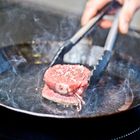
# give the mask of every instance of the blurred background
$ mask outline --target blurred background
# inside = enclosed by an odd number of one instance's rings
[[[0,45],[3,46],[11,45],[17,43],[21,43],[29,41],[34,39],[37,35],[41,35],[46,37],[50,39],[48,36],[50,35],[52,39],[53,34],[55,36],[52,40],[65,40],[69,38],[77,31],[80,26],[80,21],[84,8],[86,4],[87,0],[51,0],[53,1],[47,0],[0,0],[0,41]],[[130,27],[136,30],[140,31],[140,9],[134,16]],[[53,39],[57,37],[59,38],[55,39]]]
[[[32,7],[36,7],[38,9],[47,10],[45,9],[49,10],[62,14],[67,14],[69,13],[79,15],[81,16],[82,13],[86,4],[87,0],[75,0],[77,1],[73,0],[51,0],[53,1],[47,0],[11,0],[13,1],[9,0],[0,0],[2,4],[1,3],[1,8],[6,2],[7,1],[9,3],[19,3],[26,6]],[[134,29],[139,29],[140,31],[140,10],[138,10],[133,18],[133,19],[131,23],[131,27],[136,28]]]
[[[47,0],[12,0],[13,3],[16,2],[27,6],[31,6],[36,7],[42,9],[44,9],[45,11],[46,8],[52,11],[53,10],[58,13],[62,14],[66,14],[70,13],[72,14],[81,15],[84,9],[85,5],[87,1],[88,0],[75,0],[77,1],[73,0],[51,0],[53,1]],[[140,9],[137,13],[136,11],[135,17],[134,15],[132,22],[131,23],[131,27],[137,29],[139,29],[140,31]],[[10,2],[11,0],[6,0]]]

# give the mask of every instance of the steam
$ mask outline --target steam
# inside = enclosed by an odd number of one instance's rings
[[[122,111],[126,110],[131,106],[133,102],[134,96],[133,90],[131,88],[130,83],[128,79],[127,78],[124,82],[124,85],[122,89],[124,92],[128,92],[128,97],[127,95],[124,103],[124,105],[122,105],[119,109],[118,107],[118,111]],[[128,90],[127,91],[127,89],[128,89]],[[123,93],[123,92],[122,91],[122,93]]]
[[[131,107],[132,103],[133,103],[134,95],[133,90],[132,90],[128,79],[126,79],[120,83],[116,84],[112,84],[113,81],[115,80],[110,77],[107,78],[103,77],[102,81],[106,80],[110,81],[101,85],[100,83],[97,88],[96,86],[94,89],[90,89],[86,94],[88,94],[85,100],[86,100],[86,105],[83,110],[82,113],[83,116],[85,113],[89,115],[89,116],[92,115],[98,116],[101,115],[109,114],[120,111],[126,110]]]

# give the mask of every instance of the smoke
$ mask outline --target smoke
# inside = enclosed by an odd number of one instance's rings
[[[73,111],[69,109],[69,111],[65,110],[60,106],[52,103],[43,99],[42,98],[41,94],[43,82],[43,76],[44,72],[47,68],[48,64],[60,46],[60,43],[70,38],[78,28],[78,19],[73,15],[66,16],[62,16],[48,12],[35,9],[36,10],[16,5],[13,7],[4,9],[1,13],[1,19],[5,18],[4,19],[4,23],[0,22],[0,27],[1,32],[0,37],[2,50],[0,48],[0,52],[2,55],[1,59],[3,59],[3,64],[8,64],[2,72],[1,70],[0,79],[0,101],[1,103],[18,109],[36,112],[40,113],[65,114],[73,114]],[[31,45],[26,45],[29,43]]]
[[[106,81],[107,79],[107,82],[103,83],[98,83],[100,84],[96,87],[87,91],[85,96],[86,104],[83,110],[81,115],[83,115],[84,117],[85,114],[93,116],[97,116],[110,114],[121,111],[129,109],[133,103],[134,95],[133,91],[131,87],[128,79],[122,80],[119,82],[118,83],[118,79],[113,79],[115,78],[109,76],[107,77],[103,77],[102,82]]]

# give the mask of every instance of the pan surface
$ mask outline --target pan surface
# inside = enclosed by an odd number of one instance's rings
[[[139,77],[139,67],[134,66],[129,62],[125,63],[123,59],[119,60],[120,56],[118,54],[114,54],[112,60],[108,67],[108,71],[104,75],[100,81],[99,84],[84,93],[84,99],[86,103],[80,112],[76,112],[76,108],[72,107],[68,107],[54,103],[54,102],[44,99],[41,95],[42,90],[44,82],[43,81],[43,77],[44,73],[47,68],[49,60],[48,58],[46,62],[44,57],[34,58],[33,55],[35,55],[33,50],[29,52],[29,46],[30,49],[35,47],[33,43],[32,47],[31,45],[23,44],[25,45],[10,46],[6,48],[1,48],[1,60],[3,63],[1,71],[0,79],[0,88],[1,86],[0,97],[1,103],[0,105],[12,110],[29,114],[37,116],[48,117],[64,118],[94,117],[108,115],[116,113],[130,109],[134,107],[139,104],[139,79],[137,80],[138,75]],[[28,53],[25,55],[23,55],[25,51],[28,47]],[[52,54],[50,48],[50,52],[46,53],[48,56]],[[44,48],[48,50],[49,45],[44,47]],[[90,49],[96,48],[98,46],[94,46]],[[37,60],[41,62],[37,64]],[[91,57],[92,53],[90,56],[92,59],[95,57]],[[123,76],[119,73],[122,72]],[[13,55],[9,54],[13,52]],[[134,73],[128,73],[132,71]],[[82,44],[78,44],[80,45],[76,47],[78,47]],[[121,70],[122,68],[125,72]],[[2,70],[5,70],[4,73]],[[126,75],[123,74],[126,73]]]
[[[60,15],[52,14],[40,11],[35,11],[31,9],[18,6],[11,9],[3,9],[1,13],[4,22],[0,24],[1,29],[0,38],[1,43],[0,56],[0,105],[12,110],[32,115],[44,117],[65,118],[80,118],[89,117],[106,116],[134,108],[139,105],[140,101],[140,79],[139,81],[140,71],[139,56],[140,50],[139,46],[140,42],[140,34],[132,30],[127,36],[122,36],[120,35],[116,44],[116,50],[104,76],[102,78],[98,85],[90,89],[84,93],[84,99],[86,103],[80,112],[76,111],[75,107],[66,107],[47,100],[41,97],[41,93],[43,85],[43,75],[50,61],[59,47],[59,43],[68,38],[77,30],[79,21],[77,17],[70,16],[68,17],[61,17]],[[83,40],[66,56],[65,60],[69,60],[73,63],[92,64],[96,63],[96,58],[97,54],[102,53],[102,48],[95,45],[103,46],[105,37],[108,30],[104,30],[97,28],[96,34],[92,35],[91,40],[87,39]]]
[[[86,104],[83,108],[81,112],[78,113],[75,108],[64,107],[61,105],[59,105],[50,101],[43,99],[41,95],[41,91],[43,84],[42,78],[43,70],[40,71],[40,69],[46,69],[46,67],[40,66],[28,66],[24,71],[25,73],[20,74],[16,75],[12,73],[11,72],[5,75],[1,75],[5,77],[3,78],[2,78],[0,83],[1,89],[0,95],[1,97],[1,105],[13,110],[39,116],[48,116],[59,117],[79,117],[94,116],[107,115],[120,111],[127,109],[133,100],[133,94],[131,90],[130,89],[128,81],[123,81],[122,85],[113,80],[105,77],[105,80],[109,80],[106,84],[101,87],[100,86],[85,93],[85,98]],[[28,74],[25,72],[28,71]]]

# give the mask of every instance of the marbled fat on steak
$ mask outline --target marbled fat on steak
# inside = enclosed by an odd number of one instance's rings
[[[43,97],[58,103],[66,105],[73,105],[77,106],[78,111],[80,111],[82,107],[82,104],[84,104],[84,102],[82,98],[82,94],[87,87],[88,85],[88,81],[90,74],[90,70],[85,67],[82,65],[61,65],[59,64],[52,67],[51,67],[45,72],[44,77],[45,84],[43,89],[42,91],[42,95]]]

